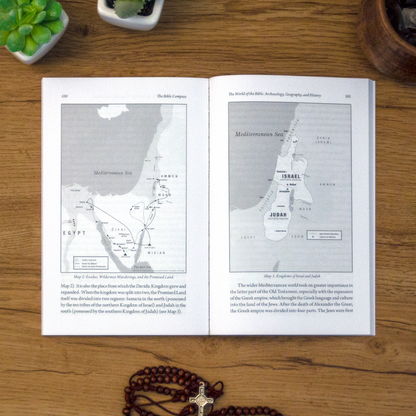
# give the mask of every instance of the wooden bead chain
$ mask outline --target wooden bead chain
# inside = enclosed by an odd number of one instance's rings
[[[132,375],[129,381],[129,385],[125,389],[125,397],[126,405],[123,411],[123,415],[130,416],[133,410],[140,416],[161,416],[154,412],[146,410],[146,407],[154,406],[174,416],[183,416],[194,415],[198,410],[198,406],[194,403],[186,405],[178,414],[171,411],[164,406],[167,403],[188,402],[189,398],[198,394],[201,381],[205,387],[206,396],[215,400],[223,394],[223,383],[220,381],[211,386],[208,382],[195,374],[185,370],[174,367],[158,366],[160,367],[146,367]],[[257,415],[276,416],[284,416],[274,409],[267,407],[237,407],[231,406],[214,411],[214,407],[212,403],[211,409],[207,416],[253,416]],[[166,396],[164,400],[156,401],[145,395],[141,392],[150,392]],[[179,389],[167,387],[170,384],[176,384],[180,387]],[[219,385],[219,389],[215,388]]]
[[[284,416],[281,413],[274,409],[267,407],[260,407],[262,406],[254,407],[239,407],[229,406],[228,408],[224,408],[220,410],[210,412],[210,416],[237,416],[246,415],[244,416],[251,415],[251,416],[258,415],[282,416]]]

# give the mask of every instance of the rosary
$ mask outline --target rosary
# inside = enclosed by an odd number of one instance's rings
[[[132,375],[129,381],[129,385],[124,389],[126,405],[122,413],[127,416],[132,416],[136,414],[140,416],[160,416],[159,414],[149,410],[152,406],[174,416],[188,416],[196,413],[200,416],[204,416],[204,408],[208,403],[212,406],[207,416],[249,416],[260,415],[283,416],[281,413],[274,409],[267,407],[239,407],[231,406],[214,411],[214,401],[222,395],[224,386],[221,380],[212,386],[200,377],[188,371],[174,367],[158,366],[160,367],[147,367],[138,371]],[[187,403],[178,414],[165,407],[170,403],[179,403],[177,402]],[[165,397],[164,399],[156,401],[142,393],[151,392]],[[179,389],[167,387],[170,384],[175,384],[179,386]]]

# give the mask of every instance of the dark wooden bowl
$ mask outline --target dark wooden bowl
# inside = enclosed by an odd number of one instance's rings
[[[416,81],[416,48],[402,39],[393,28],[387,16],[385,5],[385,0],[362,0],[361,8],[359,12],[358,29],[358,37],[362,48],[369,61],[382,73],[390,77],[400,80],[413,82]]]

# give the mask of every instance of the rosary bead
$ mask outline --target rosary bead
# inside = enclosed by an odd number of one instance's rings
[[[148,377],[146,377],[143,379],[144,383],[145,384],[150,384],[150,378]]]
[[[269,415],[270,413],[270,408],[268,407],[264,407],[263,410],[263,414],[265,415]]]
[[[256,410],[257,410],[257,414],[260,415],[264,414],[263,413],[263,408],[259,406]]]
[[[157,382],[159,383],[163,383],[165,379],[162,375],[159,375],[157,378]]]
[[[166,374],[170,374],[172,370],[173,369],[169,366],[168,365],[165,369]]]
[[[157,372],[160,374],[161,374],[165,373],[165,368],[164,366],[160,366],[157,368]]]
[[[191,385],[191,381],[190,380],[186,380],[184,384],[186,386],[184,387],[189,387]]]
[[[151,370],[152,374],[157,374],[158,370],[157,367],[152,367]]]
[[[193,405],[190,405],[188,408],[190,414],[193,415],[195,413],[195,409]]]
[[[178,377],[176,374],[172,376],[171,381],[172,383],[177,384],[178,382]]]
[[[251,410],[247,407],[244,407],[243,410],[243,415],[247,416],[248,414],[249,416],[250,411]]]
[[[170,395],[171,393],[171,389],[166,387],[165,389],[164,387],[163,394],[166,395]]]
[[[143,391],[146,392],[149,390],[149,385],[148,384],[144,384],[143,387]]]
[[[270,415],[273,416],[277,416],[277,412],[274,408],[272,411],[271,409]]]
[[[225,408],[221,409],[220,415],[223,416],[225,416],[227,414],[227,410],[228,409]]]
[[[185,379],[186,379],[190,378],[191,374],[189,371],[186,371],[184,375]]]
[[[182,402],[186,402],[187,398],[183,393],[180,397],[180,399]]]
[[[183,378],[181,378],[178,380],[178,384],[181,386],[184,385],[185,381]]]
[[[171,381],[171,377],[168,375],[167,374],[164,378],[164,380],[165,384],[169,384]]]
[[[250,410],[250,415],[254,415],[252,416],[256,415],[257,411],[255,407],[251,407]]]
[[[124,408],[122,413],[125,415],[129,415],[130,414],[130,410],[128,408]]]
[[[237,407],[235,413],[237,416],[241,416],[243,412],[243,409],[241,407]]]
[[[152,385],[149,385],[149,390],[155,392],[157,390],[156,386]]]
[[[173,374],[177,374],[178,372],[178,368],[176,367],[172,367],[171,372]]]
[[[177,394],[177,390],[175,389],[170,389],[170,393],[173,397],[174,396]]]
[[[178,375],[179,377],[183,377],[183,376],[185,372],[183,369],[179,369],[178,371]]]
[[[233,406],[229,406],[231,407],[228,407],[227,411],[227,415],[233,416],[235,413],[235,408]]]
[[[157,380],[157,376],[154,375],[153,374],[150,378],[151,383],[156,383]]]
[[[139,377],[140,376],[144,375],[144,370],[140,370],[136,373]]]
[[[156,390],[158,394],[162,394],[164,392],[164,388],[162,386],[158,386]]]
[[[146,375],[150,375],[151,373],[151,369],[148,367],[147,366],[144,370],[144,374]]]
[[[197,375],[195,374],[191,374],[190,379],[191,377],[191,381],[196,381],[197,377]]]

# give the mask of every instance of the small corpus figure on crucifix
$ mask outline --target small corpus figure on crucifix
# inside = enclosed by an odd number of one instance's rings
[[[214,399],[212,398],[208,398],[205,394],[205,387],[204,382],[201,381],[200,384],[199,390],[199,394],[195,397],[190,397],[189,400],[190,403],[195,403],[198,407],[198,416],[203,416],[204,414],[204,407],[206,404],[210,404],[214,403]]]

